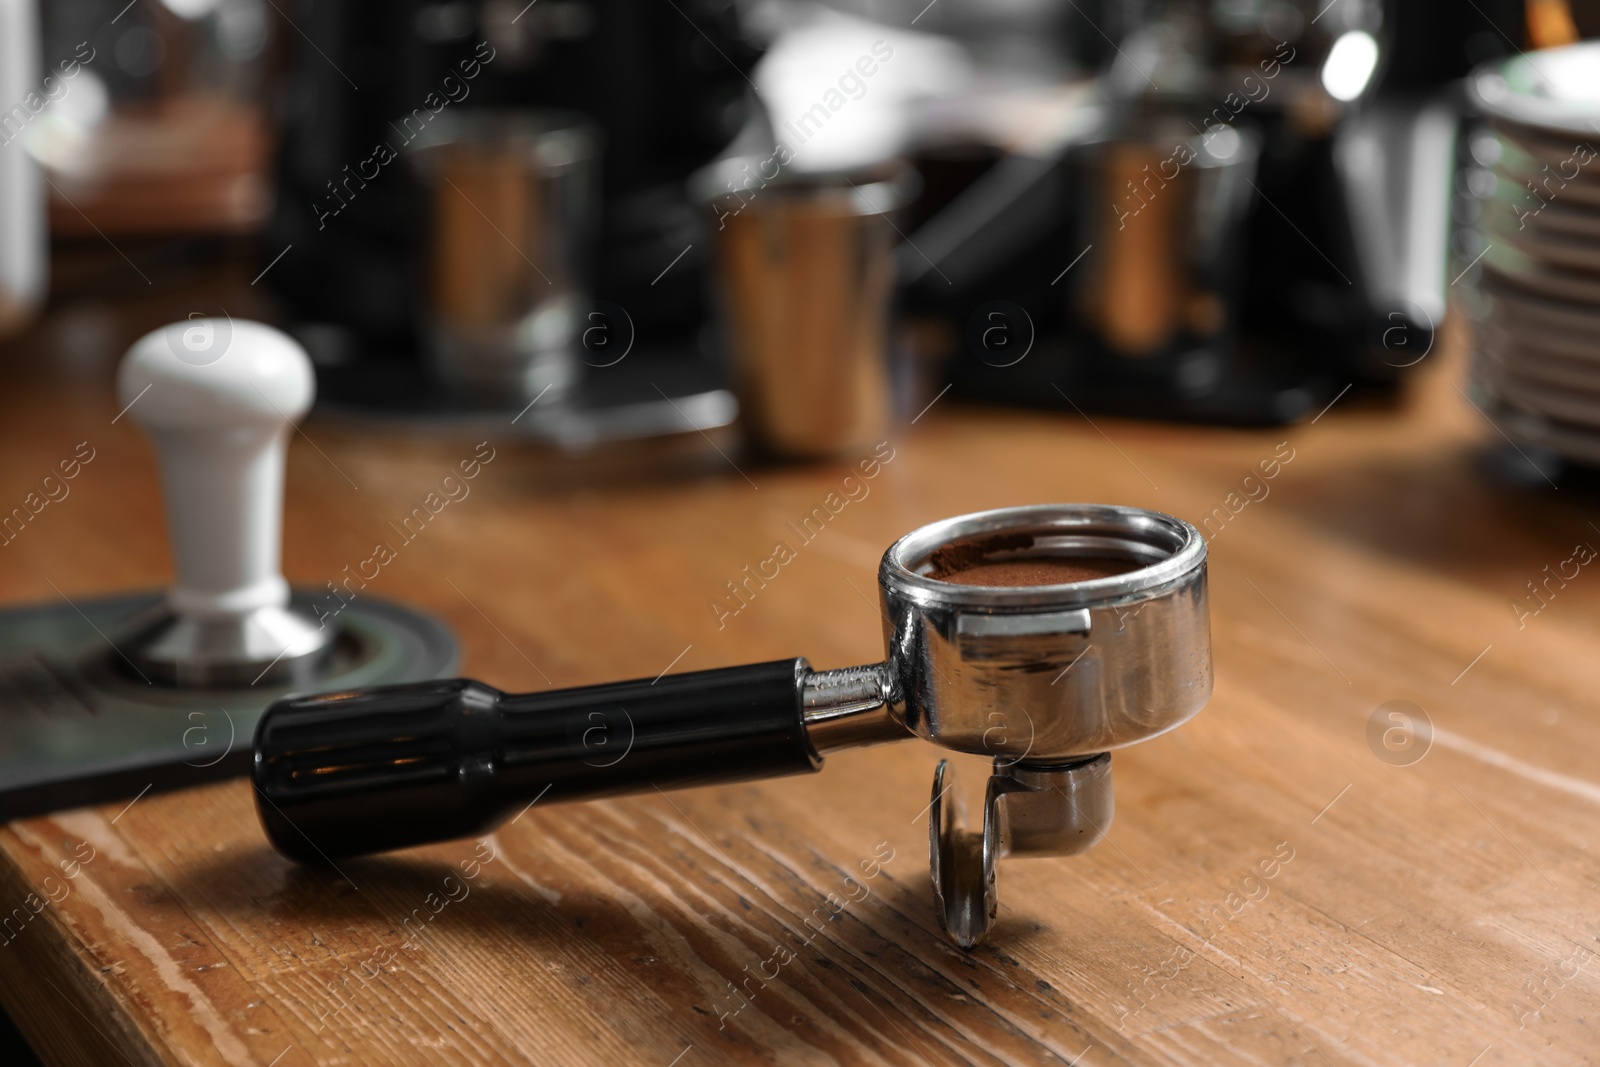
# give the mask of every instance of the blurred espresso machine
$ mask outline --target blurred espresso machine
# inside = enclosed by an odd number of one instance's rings
[[[685,180],[734,136],[749,105],[745,73],[757,54],[734,32],[728,5],[633,0],[445,0],[317,0],[299,3],[277,171],[278,197],[263,246],[265,258],[289,247],[282,266],[267,276],[317,365],[322,394],[331,406],[424,416],[445,404],[430,349],[467,368],[457,382],[473,404],[518,408],[547,392],[593,410],[614,408],[628,432],[649,432],[648,403],[674,397],[689,415],[716,424],[719,371],[700,354],[707,311],[703,222],[687,199]],[[489,320],[498,313],[512,330],[582,338],[577,367],[533,367],[517,380],[479,356],[494,345]],[[547,306],[505,311],[518,285]],[[437,320],[454,316],[456,332],[441,342]],[[580,437],[605,430],[567,427]]]
[[[1095,81],[1076,123],[1054,141],[988,155],[939,148],[920,161],[930,176],[958,165],[977,175],[912,232],[901,262],[920,343],[943,353],[958,395],[1005,402],[1224,424],[1272,424],[1310,417],[1348,387],[1386,391],[1432,349],[1453,275],[1450,237],[1463,195],[1457,188],[1463,76],[1477,64],[1510,51],[1524,36],[1522,0],[1490,0],[1462,6],[1440,0],[1274,0],[1253,3],[1152,0],[1110,6]]]
[[[744,157],[757,163],[723,185],[757,214],[798,203],[794,177],[859,196],[875,172],[827,173],[820,138],[797,150],[795,122],[819,113],[834,132],[851,124],[915,167],[917,193],[893,209],[868,196],[896,233],[889,361],[894,403],[909,415],[945,384],[975,400],[1219,423],[1271,425],[1309,417],[1350,386],[1389,389],[1431,350],[1446,308],[1464,74],[1523,39],[1523,0],[1236,0],[1021,0],[1000,10],[976,0],[859,3],[459,0],[379,4],[371,0],[303,1],[278,165],[279,192],[264,255],[292,249],[270,277],[332,403],[399,412],[438,410],[449,398],[514,411],[547,395],[574,410],[623,412],[611,424],[629,433],[721,424],[732,417],[731,384],[747,405],[759,392],[723,354],[758,331],[711,299],[719,238],[693,177]],[[793,41],[818,27],[842,26],[862,42],[825,70]],[[776,348],[766,361],[773,382],[805,369]],[[764,92],[784,70],[800,72],[789,100]],[[539,119],[484,121],[483,111],[538,110]],[[577,440],[607,435],[591,420],[567,425]],[[560,338],[579,337],[576,362],[557,353]],[[516,367],[495,363],[510,348],[527,355]]]

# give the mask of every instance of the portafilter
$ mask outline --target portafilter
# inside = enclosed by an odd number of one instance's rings
[[[971,948],[987,934],[996,918],[996,862],[1005,856],[1064,856],[1084,852],[1104,836],[1113,812],[1110,751],[1162,734],[1191,718],[1210,697],[1212,678],[1204,540],[1191,524],[1161,513],[1119,506],[1067,504],[1004,508],[947,519],[917,529],[891,545],[878,568],[887,659],[871,665],[817,672],[803,658],[515,696],[468,679],[444,680],[285,698],[266,711],[257,730],[253,763],[258,812],[272,843],[287,856],[310,863],[486,833],[526,805],[817,772],[827,753],[917,736],[950,749],[993,757],[981,829],[967,829],[949,761],[937,765],[929,814],[932,879],[938,920],[959,945]]]

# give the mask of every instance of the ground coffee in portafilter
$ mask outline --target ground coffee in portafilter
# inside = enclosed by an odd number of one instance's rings
[[[1113,576],[1138,569],[1143,565],[1137,561],[1101,556],[1020,556],[1011,554],[1034,546],[1032,535],[1008,534],[953,542],[935,551],[928,559],[927,577],[960,585],[995,587],[1021,587],[1066,584]]]

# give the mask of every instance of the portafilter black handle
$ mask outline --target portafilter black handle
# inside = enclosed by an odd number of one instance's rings
[[[809,670],[803,658],[541,693],[507,694],[469,679],[443,680],[282,699],[266,710],[256,731],[253,776],[259,816],[276,849],[302,862],[328,862],[341,857],[484,834],[535,799],[542,803],[755,779],[816,771],[822,765],[803,722],[802,692]]]

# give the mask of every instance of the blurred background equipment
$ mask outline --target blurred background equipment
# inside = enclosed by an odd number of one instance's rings
[[[632,1],[600,6],[577,0],[517,4],[501,0],[389,3],[331,0],[295,12],[299,34],[288,76],[275,208],[263,242],[268,256],[289,249],[267,281],[283,300],[285,318],[316,359],[329,405],[362,413],[462,422],[479,410],[518,415],[548,384],[553,391],[516,421],[520,431],[566,443],[723,426],[735,407],[699,342],[706,319],[707,242],[685,180],[733,137],[747,108],[745,71],[754,53],[735,35],[732,10]],[[405,151],[470,131],[473,143],[484,142],[485,109],[568,111],[596,133],[547,133],[526,161],[542,178],[515,192],[479,173],[470,189],[444,170],[465,164],[462,147]],[[533,347],[527,381],[499,390],[490,365],[514,362]],[[464,337],[465,316],[500,318],[501,343]],[[506,298],[530,270],[548,291],[535,308]],[[457,386],[453,396],[435,388],[429,351],[444,358],[432,367]],[[557,151],[593,157],[556,166]],[[441,255],[463,276],[445,283]]]
[[[736,415],[735,384],[751,404],[743,429],[768,451],[817,454],[818,443],[781,445],[750,368],[830,371],[799,349],[751,362],[750,278],[735,300],[717,258],[801,186],[913,165],[921,192],[881,215],[897,241],[882,350],[857,384],[885,380],[862,427],[918,412],[935,396],[1229,424],[1279,423],[1309,417],[1350,387],[1388,393],[1434,345],[1454,279],[1476,264],[1477,174],[1462,79],[1477,65],[1593,32],[1587,8],[1560,0],[1482,0],[1463,9],[1445,0],[1132,0],[914,3],[636,2],[469,0],[328,0],[286,7],[261,0],[159,0],[125,9],[101,0],[74,0],[42,12],[43,74],[59,69],[62,91],[32,118],[0,175],[0,206],[27,200],[30,166],[49,183],[52,233],[69,248],[109,242],[148,285],[173,263],[248,252],[249,313],[272,317],[306,345],[317,367],[322,407],[347,415],[467,430],[514,416],[519,433],[568,445],[725,427]],[[464,162],[466,145],[521,138],[522,184]],[[731,220],[707,215],[689,185],[699,171],[750,205]],[[542,134],[484,133],[511,113],[570,116]],[[814,256],[785,266],[792,286],[826,262]],[[29,241],[25,226],[5,233],[4,263]],[[7,0],[6,18],[26,20],[26,4]],[[754,161],[761,177],[725,175]]]
[[[267,171],[273,141],[266,102],[269,10],[266,0],[155,0],[128,6],[108,0],[73,0],[44,6],[44,54],[48,67],[61,75],[62,91],[29,130],[24,143],[43,166],[52,187],[50,222],[52,233],[96,239],[181,234],[254,234],[263,226],[271,202]]]
[[[60,84],[58,78],[48,85],[39,78],[40,44],[35,0],[0,0],[0,107],[6,108],[0,115],[0,337],[21,328],[44,299],[48,276],[43,187],[37,164],[29,154],[14,144]]]
[[[428,315],[424,343],[433,374],[468,399],[485,406],[523,406],[545,395],[559,401],[578,379],[577,351],[592,284],[587,264],[595,239],[600,145],[595,130],[574,113],[478,109],[443,116],[410,146],[416,169],[427,185],[432,226],[428,256]]]
[[[822,457],[869,449],[889,431],[891,409],[888,353],[896,235],[891,217],[915,194],[915,175],[903,166],[879,173],[788,175],[769,182],[760,177],[764,160],[732,158],[698,176],[717,224],[713,237],[721,317],[727,338],[731,379],[739,399],[743,425],[752,444],[784,457]]]
[[[937,272],[903,249],[914,313],[944,327],[918,334],[940,338],[957,389],[976,397],[1225,423],[1272,423],[1307,417],[1349,385],[1390,390],[1415,353],[1427,351],[1444,314],[1460,79],[1481,57],[1509,51],[1520,36],[1521,4],[1485,4],[1469,12],[1420,0],[1385,4],[1359,0],[1328,5],[1165,3],[1143,5],[1101,66],[1087,97],[1051,135],[998,152],[990,169],[909,237]],[[1002,315],[1013,332],[1037,339],[1028,362],[1012,366],[999,351],[974,351],[970,321],[993,316],[996,298],[1014,305]]]
[[[1523,54],[1485,66],[1471,80],[1472,97],[1488,120],[1471,142],[1476,163],[1472,177],[1482,191],[1479,221],[1482,245],[1477,276],[1475,390],[1510,435],[1535,451],[1546,450],[1586,465],[1600,464],[1600,161],[1600,44],[1584,43]]]

